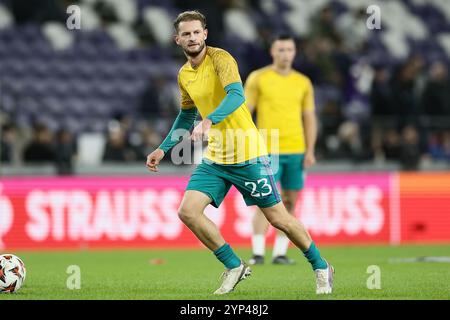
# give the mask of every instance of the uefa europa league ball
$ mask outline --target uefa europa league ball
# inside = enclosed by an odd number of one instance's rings
[[[24,264],[22,260],[18,257],[12,254],[2,254],[0,257],[0,293],[11,293],[16,292],[20,289],[24,282],[26,277],[26,269]]]

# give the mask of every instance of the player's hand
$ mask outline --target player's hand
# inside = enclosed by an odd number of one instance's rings
[[[159,149],[157,149],[147,156],[147,160],[146,165],[149,170],[153,172],[157,172],[159,163],[163,158],[165,154],[163,150]]]
[[[197,125],[194,129],[190,137],[191,140],[196,141],[202,141],[204,137],[206,138],[210,129],[212,125],[212,121],[210,119],[206,118]]]
[[[315,158],[314,153],[308,153],[308,151],[305,155],[304,162],[304,168],[306,169],[312,166],[316,163],[316,159]]]

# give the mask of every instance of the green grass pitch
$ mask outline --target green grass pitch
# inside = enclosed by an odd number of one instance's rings
[[[80,251],[12,252],[24,260],[27,268],[27,278],[23,287],[16,294],[0,294],[0,300],[15,299],[173,299],[181,300],[190,299],[228,299],[235,300],[258,299],[431,299],[450,299],[450,264],[434,262],[392,263],[390,258],[407,258],[425,256],[450,256],[450,245],[410,245],[396,247],[384,246],[320,246],[321,254],[332,263],[336,269],[334,293],[330,296],[316,296],[314,275],[309,265],[301,254],[294,248],[289,248],[289,256],[296,260],[298,264],[291,266],[276,266],[266,262],[265,266],[253,266],[253,275],[238,285],[233,293],[226,296],[215,296],[211,294],[220,284],[219,276],[223,270],[222,266],[207,249],[173,250],[148,250]],[[71,265],[78,265],[81,271],[81,290],[71,290],[67,289],[67,268]],[[381,273],[381,289],[367,289],[367,281],[371,274],[367,273],[367,268],[372,265],[379,266]],[[242,258],[249,259],[250,249],[235,249]],[[270,260],[270,250],[267,251],[266,260]]]

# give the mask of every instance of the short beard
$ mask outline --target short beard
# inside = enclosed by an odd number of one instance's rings
[[[198,50],[199,51],[194,52],[190,52],[186,50],[184,50],[185,54],[192,58],[194,58],[198,56],[202,51],[205,47],[205,42],[203,42],[203,43]]]

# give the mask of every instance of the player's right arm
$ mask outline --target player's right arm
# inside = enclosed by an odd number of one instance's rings
[[[197,109],[194,104],[194,103],[187,92],[183,87],[179,80],[178,82],[181,95],[181,108],[179,113],[177,117],[174,122],[170,131],[164,140],[158,148],[147,156],[147,161],[146,166],[150,171],[157,172],[159,163],[167,152],[170,149],[174,146],[181,140],[177,130],[182,129],[187,131],[191,128],[195,121],[197,116]]]
[[[246,105],[250,112],[251,114],[254,111],[257,105],[259,96],[258,82],[257,77],[258,79],[258,73],[257,71],[253,71],[248,77],[245,83],[244,90],[245,91]]]

